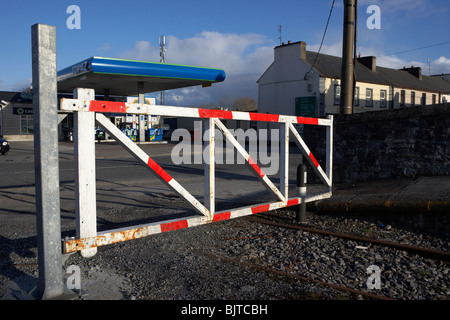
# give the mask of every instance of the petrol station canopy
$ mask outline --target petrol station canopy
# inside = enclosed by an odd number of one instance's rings
[[[205,86],[210,86],[214,83],[225,81],[225,72],[221,69],[151,62],[100,57],[95,56],[63,69],[57,73],[58,88],[58,93],[72,93],[74,88],[88,88],[95,89],[97,95],[107,93],[111,95],[130,96],[140,94],[200,85]]]

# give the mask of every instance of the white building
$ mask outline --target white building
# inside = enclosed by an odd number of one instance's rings
[[[306,43],[301,41],[277,46],[274,50],[274,61],[258,80],[258,112],[303,116],[320,117],[330,114],[338,114],[340,107],[340,82],[342,59],[338,57],[306,51]],[[359,57],[355,65],[355,92],[353,113],[363,112],[420,105],[430,105],[449,101],[450,83],[439,77],[423,76],[420,67],[405,68],[398,70],[376,66],[376,57]]]

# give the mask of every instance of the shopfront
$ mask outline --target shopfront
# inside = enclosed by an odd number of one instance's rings
[[[33,120],[33,116],[32,95],[28,92],[12,92],[0,91],[1,108],[0,115],[0,135],[9,140],[33,140],[34,131]]]

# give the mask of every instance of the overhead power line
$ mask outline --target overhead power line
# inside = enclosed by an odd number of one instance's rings
[[[388,56],[401,54],[411,52],[420,50],[429,48],[443,45],[448,44],[450,44],[450,41],[446,41],[446,42],[435,44],[427,46],[417,48],[413,49],[406,50],[404,51],[396,52],[381,56],[382,57]]]
[[[314,67],[321,49],[324,41],[327,30],[330,20],[334,5],[335,1],[336,0],[333,0],[330,10],[328,18],[324,32],[324,34],[323,34],[319,49],[317,52],[315,59],[312,66],[311,65],[311,69],[305,74],[305,79],[306,77],[306,75],[309,74]]]

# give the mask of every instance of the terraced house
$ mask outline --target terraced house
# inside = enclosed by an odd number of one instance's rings
[[[305,42],[299,42],[283,44],[274,48],[274,61],[258,80],[258,112],[303,116],[320,117],[327,115],[339,113],[341,92],[340,83],[342,59],[334,56],[307,51]],[[424,76],[420,67],[407,67],[399,70],[376,66],[376,57],[368,57],[358,57],[355,66],[355,89],[353,113],[363,112],[406,107],[417,105],[432,105],[450,101],[450,83],[439,76]]]

